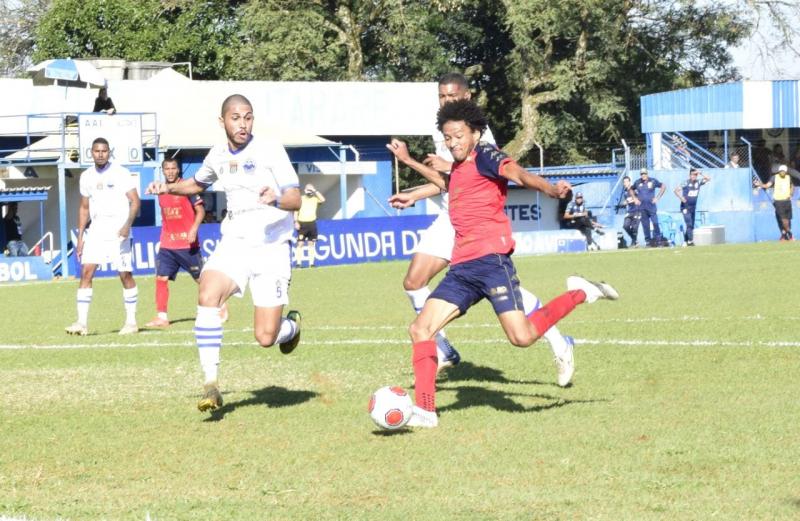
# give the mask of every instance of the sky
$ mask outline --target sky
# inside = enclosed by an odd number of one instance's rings
[[[735,63],[741,74],[743,79],[756,80],[775,80],[800,79],[800,58],[790,51],[769,53],[765,60],[759,51],[758,41],[752,39],[744,45],[731,51]]]

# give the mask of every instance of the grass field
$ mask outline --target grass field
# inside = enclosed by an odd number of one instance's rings
[[[574,386],[557,388],[549,348],[543,344],[520,350],[509,345],[488,305],[483,302],[447,330],[465,361],[439,379],[440,428],[387,434],[376,431],[365,410],[371,391],[386,384],[411,385],[410,347],[405,330],[413,315],[400,284],[407,263],[385,263],[295,271],[291,299],[305,316],[302,345],[290,356],[255,347],[250,300],[234,299],[225,333],[221,378],[226,404],[214,417],[195,410],[202,379],[192,334],[196,287],[185,274],[172,286],[171,329],[120,338],[115,332],[124,322],[119,281],[96,280],[88,338],[67,337],[62,329],[74,320],[75,281],[0,287],[0,359],[1,391],[0,516],[39,520],[70,519],[369,520],[800,519],[800,483],[797,420],[800,415],[800,339],[797,316],[800,300],[794,269],[800,243],[753,244],[516,258],[522,283],[546,301],[563,290],[565,277],[574,272],[615,283],[622,300],[580,307],[559,326],[578,340]],[[140,278],[140,324],[153,315],[153,278]]]

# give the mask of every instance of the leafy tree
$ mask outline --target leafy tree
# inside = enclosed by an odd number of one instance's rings
[[[736,8],[719,3],[665,2],[642,0],[565,0],[561,2],[504,0],[505,18],[514,47],[510,57],[510,73],[513,85],[519,92],[518,130],[505,148],[516,157],[524,157],[538,143],[551,149],[562,160],[579,160],[600,154],[597,144],[607,153],[607,142],[616,142],[625,135],[638,134],[638,104],[642,94],[736,78],[727,47],[735,44],[748,34],[749,25]]]
[[[198,78],[217,79],[224,73],[226,53],[219,51],[230,43],[236,28],[235,4],[219,0],[162,2],[158,0],[119,0],[112,2],[101,0],[54,0],[52,6],[42,18],[38,26],[34,57],[37,61],[55,57],[90,58],[96,57],[119,58],[131,61],[147,61],[192,62]]]
[[[1,0],[0,5],[0,76],[12,76],[21,75],[32,63],[31,57],[34,48],[36,27],[40,17],[48,8],[51,0],[27,0],[21,1]]]
[[[449,51],[437,35],[444,31],[445,12],[430,8],[438,3],[421,0],[250,0],[243,9],[240,39],[244,43],[240,53],[232,57],[231,76],[237,78],[281,80],[334,80],[357,81],[368,79],[407,81],[421,79],[429,80],[449,68],[448,62],[456,58],[456,50]]]

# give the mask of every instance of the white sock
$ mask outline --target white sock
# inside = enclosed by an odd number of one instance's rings
[[[218,368],[220,361],[220,355],[223,333],[221,320],[218,307],[214,307],[198,306],[194,329],[199,356],[201,366],[203,370],[206,383],[217,381],[218,377]]]
[[[282,318],[278,334],[275,343],[280,344],[288,341],[292,339],[297,333],[297,325],[295,321],[289,319],[284,317]]]
[[[79,323],[85,326],[88,322],[88,314],[92,298],[93,290],[92,288],[79,288],[77,291],[77,305],[78,323]]]
[[[417,290],[406,290],[406,294],[407,294],[416,313],[419,314],[431,292],[427,286],[426,286]]]
[[[563,336],[554,324],[542,335],[548,342],[554,355],[560,357],[564,355],[568,347],[567,343]],[[521,287],[519,288],[522,295],[523,305],[523,310],[526,316],[528,316],[541,307],[541,303],[535,295]]]
[[[128,289],[123,288],[123,293],[124,305],[126,313],[126,324],[136,324],[136,312],[138,300],[138,289],[136,285],[132,288]]]
[[[163,320],[168,320],[168,314],[165,312],[157,312],[157,317]]]

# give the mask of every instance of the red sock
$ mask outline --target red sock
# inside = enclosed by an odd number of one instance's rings
[[[156,304],[157,312],[163,313],[167,313],[169,294],[168,281],[164,280],[156,279]]]
[[[413,346],[412,360],[415,379],[415,397],[416,405],[428,411],[435,411],[435,382],[438,364],[436,349],[436,342],[432,340],[416,342]]]
[[[535,311],[528,316],[528,320],[533,324],[539,336],[543,334],[555,324],[571,312],[579,304],[585,301],[586,295],[583,290],[571,290],[555,298],[539,309]]]

